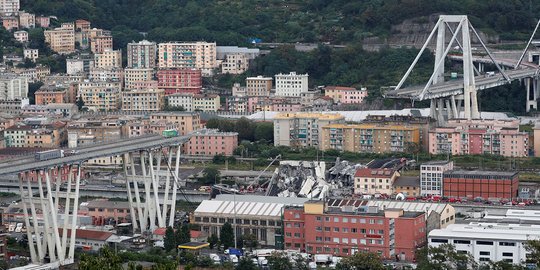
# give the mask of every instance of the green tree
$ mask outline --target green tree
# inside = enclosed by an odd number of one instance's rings
[[[82,97],[78,97],[76,104],[79,110],[79,111],[83,110],[83,108],[85,105],[84,101],[83,101]]]
[[[455,249],[453,245],[445,244],[438,247],[426,247],[418,251],[417,255],[418,267],[417,269],[424,270],[443,270],[456,269],[454,270],[463,269],[473,269],[477,267],[477,265],[473,258],[468,254],[458,253]]]
[[[253,122],[250,120],[244,117],[243,117],[236,121],[235,126],[235,131],[238,132],[238,139],[240,140],[244,140],[253,141],[254,137],[254,131]]]
[[[219,243],[219,239],[217,235],[215,234],[211,234],[208,238],[207,240],[209,244],[210,249],[214,249],[217,245]]]
[[[199,179],[202,183],[207,185],[216,183],[220,178],[220,172],[216,168],[208,167],[204,169],[202,173],[202,177]]]
[[[380,256],[374,253],[368,252],[358,252],[353,255],[349,257],[344,258],[341,262],[337,264],[336,269],[343,270],[384,270],[385,268],[381,260]]]
[[[540,267],[540,240],[529,240],[526,245],[526,248],[528,252],[530,252],[527,262],[535,264],[539,269]]]
[[[174,270],[178,269],[178,267],[177,263],[174,261],[170,262],[168,262],[162,263],[164,262],[158,263],[156,264],[151,267],[152,270]]]
[[[256,249],[259,245],[256,235],[252,234],[246,234],[241,236],[244,247],[249,248],[251,252],[254,248]]]
[[[234,246],[234,233],[233,228],[230,223],[226,222],[227,223],[224,223],[220,230],[220,242],[223,246],[224,250]]]
[[[189,224],[183,224],[177,228],[176,233],[176,241],[177,245],[183,244],[186,243],[191,242],[191,240],[190,229]]]
[[[177,243],[175,233],[173,228],[169,226],[168,226],[165,231],[164,244],[165,251],[169,252],[177,247]]]
[[[249,257],[245,256],[243,256],[239,261],[237,266],[234,268],[237,270],[257,270],[260,268],[258,267],[257,267]]]
[[[38,81],[38,82],[29,83],[28,86],[28,95],[30,104],[35,104],[35,92],[39,90],[43,85],[43,82]]]
[[[103,247],[105,248],[100,249],[98,255],[82,254],[78,269],[85,270],[122,270],[122,262],[121,258],[117,255],[112,250],[107,247]]]
[[[288,257],[282,253],[279,253],[275,252],[270,256],[268,258],[268,265],[271,270],[289,270],[293,267],[291,262],[290,262]]]
[[[274,141],[274,130],[273,123],[269,122],[260,122],[256,124],[256,127],[254,133],[254,139],[255,141],[264,140],[267,142],[271,142],[270,143]]]

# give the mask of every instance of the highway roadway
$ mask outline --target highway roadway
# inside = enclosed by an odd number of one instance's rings
[[[386,97],[391,98],[408,98],[418,100],[423,100],[435,98],[447,97],[449,96],[463,94],[463,82],[460,80],[452,80],[441,83],[432,85],[428,89],[423,99],[420,99],[419,95],[426,85],[409,87],[390,91],[385,94]],[[496,74],[491,76],[485,75],[475,77],[475,85],[477,90],[482,90],[506,84],[508,83],[501,74]],[[507,70],[505,72],[510,79],[514,80],[532,77],[537,73],[537,69],[520,69],[516,70]]]
[[[83,162],[94,158],[112,156],[135,151],[150,149],[162,146],[167,146],[179,144],[187,142],[191,136],[187,135],[185,136],[171,137],[167,138],[160,135],[150,135],[152,136],[136,137],[111,143],[101,144],[78,148],[73,148],[65,151],[66,156],[62,158],[58,158],[44,161],[36,161],[33,156],[24,157],[11,160],[3,160],[0,166],[0,175],[10,174],[47,168],[63,164],[74,164]],[[74,149],[74,154],[69,153]]]

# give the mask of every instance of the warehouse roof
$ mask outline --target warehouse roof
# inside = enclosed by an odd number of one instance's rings
[[[432,210],[440,214],[448,207],[452,207],[451,205],[442,203],[415,202],[407,201],[387,201],[371,200],[366,204],[369,206],[378,206],[384,208],[397,208],[402,209],[405,211],[422,211],[420,212],[428,211],[428,214],[431,214]]]
[[[199,205],[195,211],[195,214],[201,214],[205,213],[221,215],[253,216],[280,217],[281,215],[282,208],[287,205],[299,206],[303,206],[303,203],[309,199],[302,198],[291,198],[277,197],[255,196],[246,196],[240,195],[236,196],[226,195],[221,195],[213,200],[205,200]],[[233,197],[237,197],[235,201]]]

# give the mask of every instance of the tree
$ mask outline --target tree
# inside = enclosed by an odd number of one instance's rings
[[[208,240],[207,240],[209,244],[210,249],[214,249],[214,246],[215,248],[219,241],[219,240],[218,236],[215,234],[211,234],[208,238]]]
[[[80,111],[84,109],[82,108],[86,105],[85,104],[83,100],[82,97],[79,97],[77,100],[76,104],[79,110]]]
[[[237,266],[234,268],[237,270],[257,270],[259,269],[248,256],[243,256],[239,261]]]
[[[176,241],[177,245],[183,244],[186,243],[191,242],[191,238],[189,224],[183,224],[177,228],[176,233]]]
[[[274,141],[274,130],[273,123],[269,122],[260,122],[256,124],[256,127],[254,133],[254,139],[255,141],[264,140],[271,143]]]
[[[282,253],[279,253],[275,252],[270,256],[268,258],[268,265],[271,270],[289,270],[293,267],[287,256]]]
[[[213,184],[217,182],[220,177],[220,172],[216,168],[208,167],[203,170],[203,175],[199,180],[204,184]]]
[[[177,247],[177,243],[175,233],[172,227],[168,226],[165,231],[164,244],[165,251],[169,252]]]
[[[252,234],[246,234],[241,237],[244,245],[244,247],[251,249],[249,250],[251,251],[259,246],[259,243],[257,239],[256,235]]]
[[[418,269],[423,270],[431,270],[466,269],[473,269],[477,267],[477,265],[473,258],[469,254],[463,253],[458,253],[455,249],[453,245],[448,244],[444,244],[438,247],[426,247],[422,249],[417,252]]]
[[[85,270],[122,270],[122,262],[121,258],[117,255],[110,249],[107,247],[103,247],[105,248],[100,249],[98,255],[82,254],[78,269]]]
[[[43,82],[39,81],[37,82],[29,83],[28,86],[28,95],[30,104],[35,104],[35,92],[39,90],[43,85]]]
[[[529,240],[526,245],[526,248],[529,253],[530,251],[530,254],[527,261],[529,263],[534,263],[539,269],[540,267],[540,240]]]
[[[344,258],[341,262],[337,264],[336,269],[343,270],[353,270],[351,269],[360,270],[384,270],[385,268],[381,261],[380,256],[374,253],[368,252],[358,252],[353,255],[349,257]]]
[[[229,222],[225,222],[221,228],[220,233],[220,242],[223,246],[224,250],[234,246],[234,233],[233,228]]]
[[[250,120],[244,117],[243,117],[236,121],[235,126],[235,131],[238,132],[238,139],[241,140],[246,140],[253,141],[254,137],[254,131],[253,122]]]

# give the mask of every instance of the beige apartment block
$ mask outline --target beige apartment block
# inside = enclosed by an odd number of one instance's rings
[[[241,74],[248,70],[249,64],[249,60],[246,54],[242,53],[235,53],[233,54],[228,54],[223,62],[222,61],[221,68],[221,72],[225,74]]]
[[[155,42],[151,42],[146,40],[144,40],[137,43],[128,43],[127,48],[127,68],[139,68],[143,69],[148,68],[155,68],[156,66],[157,50],[157,46]]]
[[[62,26],[53,30],[45,30],[44,33],[45,38],[45,42],[48,43],[52,50],[58,53],[63,54],[67,54],[75,52],[75,33],[73,24],[65,23],[67,24],[62,24]]]
[[[116,50],[106,49],[101,53],[95,54],[95,56],[94,63],[96,68],[109,68],[116,67],[121,68],[122,66],[122,54],[121,50]]]
[[[164,121],[168,123],[173,123],[180,135],[185,135],[189,133],[202,128],[199,114],[190,112],[157,112],[150,115],[150,121]]]
[[[158,48],[159,54],[158,59],[160,68],[194,68],[207,71],[217,68],[216,53],[216,43],[200,42],[180,43],[182,42],[170,42],[166,43],[159,43]]]
[[[83,82],[79,84],[79,88],[78,92],[79,96],[83,101],[85,105],[91,109],[98,111],[112,111],[116,110],[120,107],[121,101],[121,82]]]
[[[6,14],[15,13],[19,11],[20,7],[20,0],[0,0],[0,11],[2,14]]]
[[[273,79],[270,77],[256,76],[258,77],[250,77],[246,78],[246,91],[248,96],[269,96],[272,88],[272,83]]]
[[[110,35],[101,35],[95,37],[90,40],[90,46],[92,53],[97,54],[101,54],[108,50],[112,50],[113,48],[113,37]]]
[[[327,113],[329,114],[318,113],[296,112],[298,113],[280,113],[274,117],[274,146],[281,146],[304,147],[312,147],[319,148],[322,143],[322,128],[330,124],[334,124],[345,123],[345,119],[342,115],[335,113]]]
[[[163,108],[164,102],[164,90],[155,88],[157,89],[143,89],[129,90],[122,92],[122,111],[159,111]]]
[[[193,95],[193,103],[192,107],[194,111],[215,112],[219,110],[220,106],[220,97],[219,95],[207,94],[195,94],[197,95]]]
[[[125,71],[125,88],[128,89],[132,89],[136,88],[137,82],[143,82],[150,81],[154,79],[154,69],[152,68],[126,68]]]

